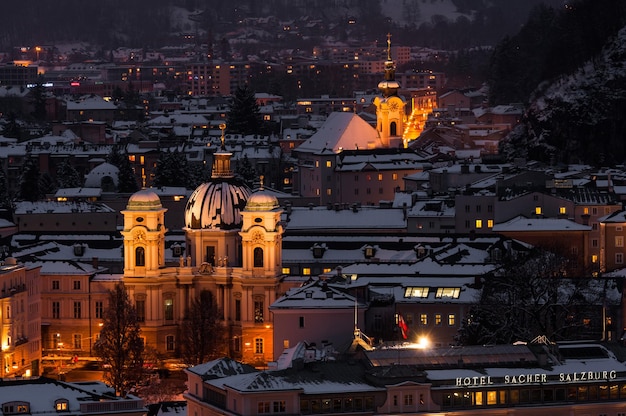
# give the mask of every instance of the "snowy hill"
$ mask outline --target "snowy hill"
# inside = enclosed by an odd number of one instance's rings
[[[521,125],[507,138],[504,148],[509,156],[521,156],[539,160],[566,163],[584,162],[599,165],[611,165],[624,163],[626,156],[626,146],[624,142],[626,135],[626,121],[623,116],[626,111],[626,26],[613,41],[608,44],[598,56],[570,75],[562,77],[551,83],[545,83],[536,90],[529,106],[525,122]]]

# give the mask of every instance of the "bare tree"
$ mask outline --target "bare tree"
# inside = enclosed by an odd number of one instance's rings
[[[569,278],[565,276],[568,261],[545,250],[535,249],[528,254],[507,260],[499,271],[483,279],[481,296],[471,308],[457,335],[457,341],[461,344],[470,345],[511,343],[517,341],[529,341],[540,335],[544,335],[553,341],[573,339],[600,337],[602,325],[601,313],[607,292],[615,289],[613,281],[582,278]]]
[[[222,317],[210,291],[202,291],[192,302],[190,306],[187,310],[181,326],[181,332],[180,336],[181,342],[180,353],[185,362],[192,365],[200,364],[209,360],[227,355],[227,350],[226,329],[222,321]]]
[[[144,345],[140,335],[140,329],[135,309],[122,283],[118,283],[109,293],[109,303],[104,315],[104,323],[98,339],[94,346],[95,353],[100,359],[105,368],[103,376],[105,381],[114,388],[117,395],[126,396],[132,388],[144,377],[143,360]]]

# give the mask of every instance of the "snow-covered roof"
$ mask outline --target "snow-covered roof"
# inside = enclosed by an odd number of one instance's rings
[[[361,149],[382,148],[383,146],[377,130],[356,114],[349,112],[332,112],[317,132],[295,149],[299,152],[304,152],[317,154],[328,150],[336,153],[344,149],[348,150]]]
[[[526,218],[521,215],[503,223],[495,224],[493,228],[493,232],[544,231],[591,231],[591,226],[579,224],[567,219],[549,218]]]

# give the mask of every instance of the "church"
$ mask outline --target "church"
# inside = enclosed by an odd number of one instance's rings
[[[178,266],[165,266],[165,237],[164,210],[158,196],[148,188],[132,195],[123,213],[124,265],[123,282],[137,310],[145,342],[166,353],[175,352],[179,325],[192,301],[204,290],[209,290],[223,315],[229,340],[229,356],[249,363],[264,364],[273,360],[273,320],[268,308],[284,290],[280,288],[281,261],[282,211],[276,198],[260,190],[254,193],[234,175],[231,169],[231,153],[226,151],[222,134],[222,148],[215,153],[211,181],[200,185],[190,196],[185,211],[185,231],[186,256],[181,256]]]

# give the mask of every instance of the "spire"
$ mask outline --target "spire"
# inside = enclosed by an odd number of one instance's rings
[[[387,33],[387,59],[385,63],[385,68],[384,81],[381,81],[378,85],[379,89],[385,98],[396,95],[399,88],[399,83],[395,79],[395,64],[391,57],[391,34]]]
[[[214,157],[212,173],[212,178],[226,178],[234,176],[230,165],[232,153],[227,152],[225,145],[225,138],[224,133],[226,128],[226,124],[222,123],[219,127],[221,131],[221,145],[219,151],[215,152]]]

